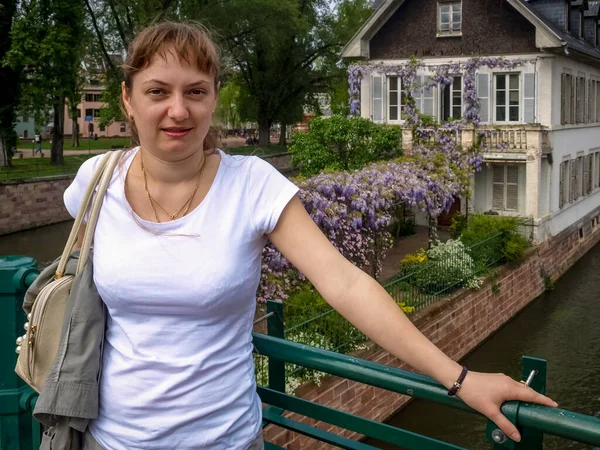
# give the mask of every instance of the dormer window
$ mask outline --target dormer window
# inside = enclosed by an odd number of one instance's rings
[[[571,31],[571,8],[570,1],[567,1],[565,6],[566,26],[566,31],[569,32]]]
[[[447,36],[460,36],[462,31],[462,6],[460,1],[456,1],[452,2],[448,1],[443,1],[438,3],[438,37]]]
[[[578,30],[580,39],[583,39],[584,35],[584,15],[583,11],[580,11],[579,14],[579,25],[578,23],[579,28]]]
[[[598,47],[599,47],[600,42],[598,29],[598,25],[596,22],[594,25],[594,38],[595,46]]]

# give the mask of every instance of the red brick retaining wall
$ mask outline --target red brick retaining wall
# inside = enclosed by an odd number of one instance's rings
[[[476,347],[528,304],[545,291],[545,275],[555,281],[600,240],[600,227],[592,228],[592,218],[598,215],[597,211],[532,251],[521,265],[501,268],[495,281],[497,288],[494,293],[488,280],[479,291],[463,291],[426,309],[412,317],[413,322],[431,340],[453,359],[459,360]],[[319,388],[311,384],[300,387],[297,395],[312,401],[374,420],[385,421],[411,398],[338,377],[327,377]],[[265,431],[266,440],[289,449],[314,449],[335,448],[275,426],[269,426]],[[379,363],[408,370],[412,369],[376,345],[372,345],[371,349],[356,356]],[[288,414],[292,418],[356,439],[359,435],[310,419]],[[581,228],[584,238],[579,238]]]
[[[0,183],[0,235],[29,229],[60,222],[71,218],[64,206],[63,199],[63,193],[71,182],[74,176],[62,176],[25,181],[13,182],[7,181]]]

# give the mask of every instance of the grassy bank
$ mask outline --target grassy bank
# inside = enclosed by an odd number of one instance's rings
[[[65,148],[64,157],[65,162],[63,166],[51,166],[49,157],[50,153],[49,149],[44,149],[44,158],[12,158],[13,167],[9,168],[0,168],[0,180],[17,179],[27,179],[64,174],[74,174],[85,160],[96,155],[83,155],[69,156],[69,150]],[[253,146],[227,148],[226,153],[234,155],[254,155],[262,157],[287,152],[287,147],[274,145],[265,147]],[[91,141],[90,143],[99,142],[104,142],[104,147],[91,148],[92,150],[109,149],[113,146],[119,145],[118,142],[130,141],[127,139],[108,139]],[[87,150],[87,148],[79,148],[79,150]],[[112,143],[107,147],[105,144]]]

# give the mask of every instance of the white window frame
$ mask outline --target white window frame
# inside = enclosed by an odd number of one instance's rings
[[[462,1],[439,1],[437,7],[437,37],[458,36],[462,36]],[[448,30],[442,30],[442,14],[448,14]],[[454,30],[456,22],[452,19],[455,13],[459,14],[460,18],[458,22],[458,28]],[[443,8],[448,8],[448,12],[442,12]]]
[[[401,77],[397,75],[388,75],[386,78],[384,87],[387,94],[386,98],[387,102],[386,108],[388,123],[400,123],[404,120],[403,113],[404,102],[403,101],[405,98],[405,92],[402,88],[403,83]],[[397,91],[391,91],[390,85],[391,87],[390,78],[397,78],[398,105],[391,105],[390,94]],[[397,119],[391,119],[391,107],[394,106],[398,108],[397,115]]]
[[[493,74],[493,111],[494,123],[499,124],[517,124],[522,123],[524,110],[523,97],[523,85],[522,87],[523,80],[522,73],[518,72],[497,72]],[[518,119],[510,121],[510,92],[515,90],[510,90],[510,76],[514,75],[517,76],[519,85],[518,92],[519,104],[518,106],[519,110]],[[497,115],[498,106],[497,97],[498,90],[497,85],[498,77],[502,76],[506,78],[505,90],[506,94],[505,100],[506,102],[504,106],[507,120],[502,121],[498,120]]]

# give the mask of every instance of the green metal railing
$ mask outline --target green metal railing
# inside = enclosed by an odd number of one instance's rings
[[[0,437],[0,450],[25,450],[39,448],[41,437],[40,424],[32,418],[31,413],[38,395],[23,382],[14,371],[17,356],[15,352],[17,336],[24,334],[23,326],[26,321],[26,317],[22,309],[23,295],[27,288],[35,279],[39,275],[34,258],[14,256],[0,257]]]
[[[257,352],[273,361],[292,363],[415,398],[426,399],[458,409],[478,414],[456,397],[449,397],[445,388],[429,377],[393,368],[341,354],[315,348],[266,335],[254,334],[254,342]],[[600,419],[556,408],[551,408],[519,402],[507,402],[502,407],[502,412],[520,430],[523,439],[519,444],[509,440],[493,423],[489,422],[487,436],[494,449],[520,449],[535,450],[542,449],[543,434],[553,435],[591,445],[600,445]],[[285,383],[285,372],[280,370],[271,374],[269,386],[258,388],[259,395],[264,402],[276,408],[276,413],[281,414],[284,410],[295,413],[392,444],[398,445],[408,449],[456,449],[460,447],[356,416],[288,395],[281,388]],[[523,357],[523,374],[525,380],[532,371],[536,371],[531,387],[545,394],[546,362],[540,359]],[[266,421],[309,435],[312,431],[298,425],[292,420],[279,420],[267,409]],[[343,448],[375,448],[364,444],[353,446],[347,442]]]
[[[267,374],[259,383],[258,392],[264,403],[268,404],[264,411],[264,425],[271,424],[284,427],[343,448],[356,449],[373,449],[374,447],[336,435],[285,416],[284,411],[292,412],[409,449],[456,449],[460,447],[327,407],[286,394],[288,367],[303,368],[342,377],[417,398],[427,399],[456,408],[473,412],[457,398],[447,396],[445,389],[431,378],[314,347],[285,340],[283,304],[275,302],[268,302],[268,335],[254,333],[253,337],[257,356],[265,366]],[[0,328],[0,450],[26,450],[39,448],[42,427],[31,416],[38,395],[18,378],[14,371],[16,356],[14,352],[16,337],[22,334],[22,327],[26,319],[21,307],[25,290],[39,274],[33,258],[8,256],[0,258],[0,318],[4,322]],[[537,450],[542,448],[542,434],[550,434],[593,445],[600,445],[600,419],[562,410],[509,401],[502,408],[504,413],[522,432],[523,440],[519,445],[508,440],[493,424],[489,424],[488,437],[496,449],[507,448]],[[523,379],[534,370],[538,372],[530,386],[539,392],[545,393],[545,361],[525,357],[523,367]],[[267,442],[266,449],[279,448]]]

